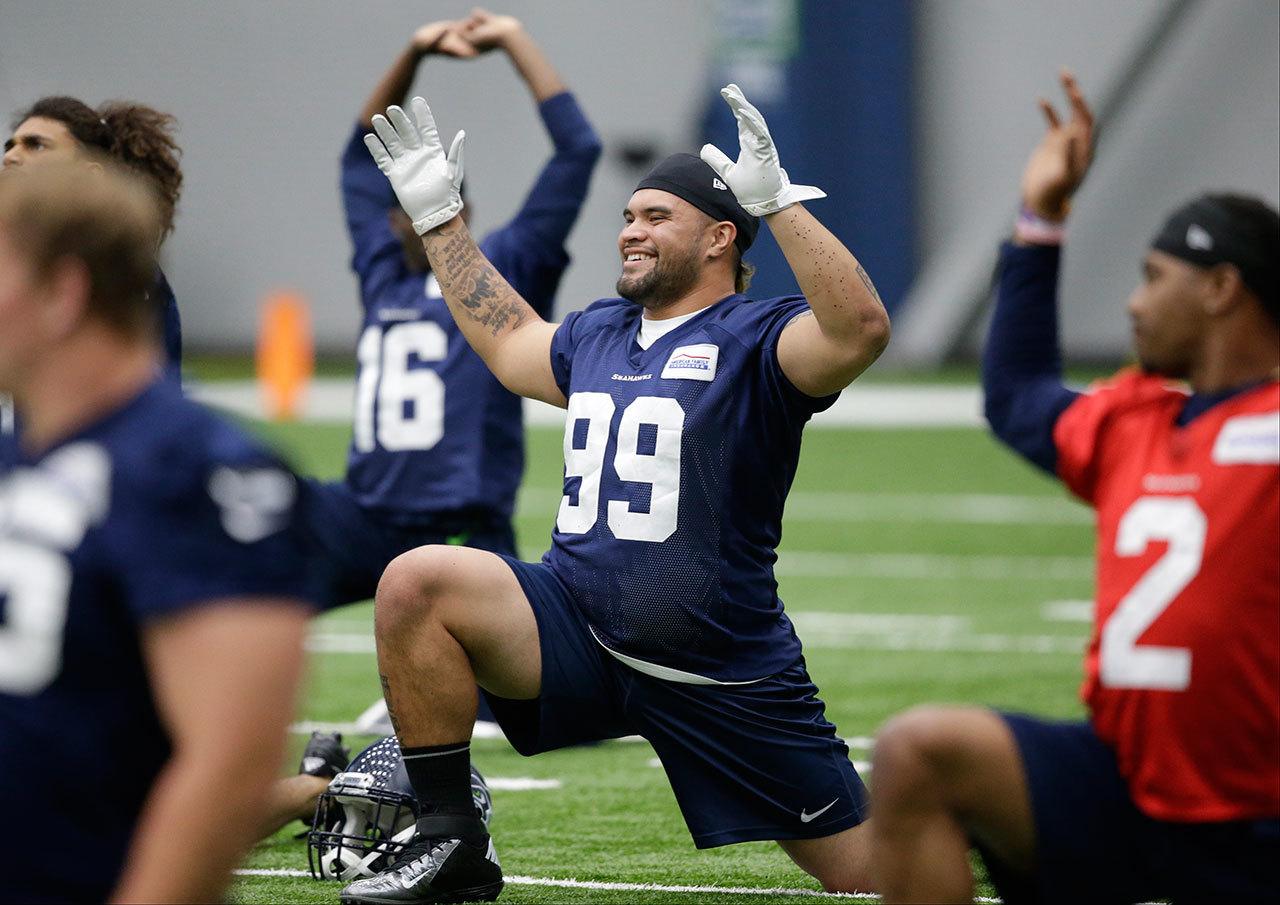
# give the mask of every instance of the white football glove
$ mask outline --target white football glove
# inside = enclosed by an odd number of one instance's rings
[[[719,92],[732,109],[737,122],[740,146],[739,158],[735,163],[711,143],[704,145],[699,156],[712,167],[733,193],[746,211],[755,216],[773,214],[801,201],[825,197],[827,193],[814,186],[791,184],[785,170],[781,167],[775,146],[762,115],[745,97],[737,84],[730,84]]]
[[[412,219],[415,232],[422,235],[450,220],[464,208],[459,189],[463,178],[463,154],[464,130],[457,133],[446,156],[431,112],[425,100],[419,96],[410,101],[412,117],[398,106],[388,107],[387,116],[375,115],[372,122],[377,135],[366,134],[364,141],[379,169],[387,176],[404,211]]]

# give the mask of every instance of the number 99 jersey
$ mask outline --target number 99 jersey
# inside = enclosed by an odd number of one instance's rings
[[[812,414],[829,406],[837,397],[810,398],[783,375],[774,350],[788,321],[810,309],[802,296],[753,301],[734,294],[708,307],[643,349],[637,342],[642,308],[621,299],[605,299],[567,317],[553,337],[551,355],[554,378],[569,402],[564,440],[564,492],[546,562],[568,586],[599,641],[607,649],[685,681],[746,682],[778,673],[800,657],[800,644],[779,600],[773,573],[784,502],[797,468],[802,428]]]
[[[1075,400],[1058,419],[1054,431],[1060,478],[1098,512],[1096,628],[1087,653],[1083,694],[1099,736],[1112,747],[1136,805],[1153,819],[1204,822],[1280,816],[1280,383],[1270,382],[1222,401],[1180,426],[1177,420],[1188,397],[1156,377],[1124,372],[1112,383]]]

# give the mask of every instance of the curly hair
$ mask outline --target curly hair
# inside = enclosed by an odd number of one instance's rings
[[[37,101],[14,119],[13,127],[34,116],[61,122],[80,144],[108,155],[149,180],[157,193],[161,209],[162,235],[167,237],[172,231],[183,179],[180,163],[181,151],[172,134],[176,127],[175,117],[144,105],[123,101],[107,101],[95,110],[78,99],[65,96],[49,96]]]

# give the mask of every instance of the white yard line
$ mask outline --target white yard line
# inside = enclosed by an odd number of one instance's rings
[[[972,554],[850,553],[784,550],[780,552],[776,570],[778,575],[804,577],[853,577],[923,579],[1062,580],[1092,580],[1094,561],[1090,556],[1012,556]]]
[[[361,736],[381,736],[391,734],[389,727],[371,726],[361,721],[343,722],[319,721],[304,720],[296,722],[288,728],[292,734],[307,735],[313,732],[331,733],[336,732],[344,735]],[[477,722],[473,734],[472,739],[506,739],[504,735],[495,723]]]
[[[789,614],[806,647],[877,651],[1000,652],[1080,655],[1084,650],[1085,638],[1068,635],[1016,635],[975,632],[969,617],[953,615],[842,613],[800,611]]]
[[[1096,606],[1094,600],[1059,600],[1046,602],[1042,607],[1042,617],[1048,621],[1086,623],[1093,624]]]
[[[872,651],[907,651],[1052,654],[1080,655],[1084,649],[1085,637],[1076,635],[1006,634],[975,631],[970,617],[960,615],[857,613],[798,611],[789,614],[806,647]],[[318,653],[371,654],[375,652],[374,637],[368,634],[315,631],[307,638],[306,649]],[[317,731],[346,731],[367,732],[368,728],[362,720],[358,720],[347,729],[325,729]]]
[[[1093,521],[1091,510],[1064,495],[983,494],[792,491],[786,499],[784,522],[913,523],[1071,525],[1090,526]],[[543,511],[553,514],[562,498],[558,491],[527,486],[520,491],[518,510],[526,513]]]
[[[589,889],[605,891],[666,892],[678,893],[813,897],[831,899],[850,899],[868,901],[879,901],[879,895],[867,893],[831,893],[808,889],[788,888],[732,887],[709,885],[674,885],[593,881],[582,881],[574,879],[546,878],[513,875],[504,877],[505,882],[514,885],[522,885]],[[283,877],[311,877],[308,871],[293,869],[264,869],[244,868],[233,871],[240,876]],[[973,902],[983,905],[1002,905],[1003,900],[995,897],[974,896]],[[1146,902],[1137,905],[1158,905],[1158,903]]]
[[[789,888],[735,887],[709,885],[676,885],[596,881],[585,881],[568,878],[553,878],[510,875],[503,878],[506,884],[610,891],[740,895],[798,897],[813,897],[829,899],[847,899],[875,901],[880,897],[867,893],[828,893],[811,889]],[[283,869],[259,869],[247,868],[234,871],[240,876],[279,877],[310,877],[309,873],[303,870]],[[1001,903],[999,899],[978,897],[973,901],[981,903]]]
[[[546,779],[526,777],[486,777],[486,782],[490,789],[501,791],[527,791],[560,789],[564,786],[560,779]]]
[[[981,391],[977,386],[934,384],[868,384],[850,386],[831,408],[813,417],[812,425],[817,428],[854,426],[876,428],[954,427],[979,428],[986,426],[981,411]],[[300,407],[302,421],[349,424],[353,408],[354,380],[345,378],[320,378],[311,381]],[[264,419],[266,411],[263,396],[256,382],[250,379],[185,384],[189,393],[201,401],[246,417]],[[531,425],[563,425],[565,411],[546,404],[525,400],[525,422]]]

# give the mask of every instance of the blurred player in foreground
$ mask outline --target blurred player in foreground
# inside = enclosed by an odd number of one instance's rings
[[[521,399],[504,389],[470,348],[449,313],[420,240],[362,143],[373,116],[393,104],[403,103],[420,61],[431,55],[468,59],[501,47],[528,87],[555,151],[511,222],[489,234],[480,245],[499,271],[544,316],[549,315],[560,279],[569,261],[564,244],[582,205],[602,145],[570,92],[518,19],[478,10],[465,20],[433,22],[420,28],[369,97],[342,156],[342,193],[364,313],[357,353],[357,388],[353,435],[345,480],[332,483],[307,482],[308,524],[333,571],[327,607],[372,598],[385,565],[402,552],[424,544],[455,543],[515,555],[511,518],[524,464]]]
[[[306,620],[304,542],[295,520],[296,479],[274,457],[193,403],[159,373],[159,333],[150,298],[164,218],[146,184],[106,161],[90,169],[75,161],[49,164],[18,178],[0,175],[0,389],[13,395],[24,418],[18,442],[0,448],[0,799],[20,819],[17,829],[31,843],[0,885],[2,901],[214,901],[257,830],[260,804],[280,760],[298,682]]]
[[[1004,901],[1273,901],[1280,890],[1280,279],[1280,219],[1261,201],[1230,195],[1203,195],[1173,212],[1142,263],[1143,279],[1128,301],[1139,366],[1082,395],[1062,386],[1055,303],[1062,238],[1070,203],[1091,161],[1092,116],[1073,78],[1063,75],[1073,114],[1065,123],[1042,101],[1049,128],[1022,175],[1023,215],[1001,255],[998,300],[983,362],[987,414],[996,435],[1098,510],[1096,623],[1084,665],[1089,722],[1063,724],[982,709],[920,708],[887,723],[876,744],[874,865],[886,901],[971,901],[970,844],[980,848]]]
[[[479,682],[510,741],[523,755],[637,732],[649,739],[661,759],[698,847],[772,838],[828,889],[867,889],[865,791],[805,669],[799,640],[782,609],[772,571],[784,500],[796,470],[802,426],[877,358],[888,339],[888,317],[867,275],[849,251],[797,202],[824,196],[820,189],[789,184],[763,119],[734,85],[722,92],[738,119],[742,152],[736,164],[716,149],[668,158],[642,180],[623,211],[618,292],[557,324],[545,322],[482,255],[461,217],[462,132],[446,157],[426,102],[415,97],[412,116],[392,107],[366,141],[421,237],[450,309],[472,347],[509,390],[567,408],[564,491],[550,551],[539,565],[457,547],[420,547],[391,563],[378,589],[375,628],[384,687],[413,787],[435,812],[419,818],[417,839],[394,869],[346,887],[345,902],[427,902],[446,896],[495,898],[503,883],[492,842],[471,811],[469,744]],[[760,224],[765,217],[806,295],[758,301],[747,299],[741,258]]]
[[[148,180],[156,194],[162,221],[161,242],[171,234],[183,180],[180,164],[181,151],[171,135],[176,125],[173,117],[142,104],[123,101],[107,102],[94,109],[78,99],[62,96],[43,97],[15,117],[11,136],[5,141],[3,167],[12,174],[45,162],[79,160],[90,164],[95,156],[106,155]],[[150,292],[163,333],[165,368],[176,377],[181,363],[181,324],[174,294],[158,266]]]

